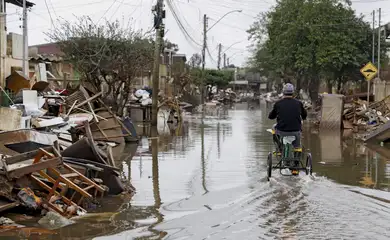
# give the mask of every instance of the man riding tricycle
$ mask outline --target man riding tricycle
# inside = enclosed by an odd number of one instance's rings
[[[301,139],[302,121],[306,120],[307,112],[301,102],[293,97],[294,91],[294,86],[288,82],[283,89],[283,98],[274,104],[272,111],[269,114],[269,119],[276,119],[277,123],[272,130],[268,130],[272,133],[276,151],[268,154],[267,168],[268,182],[272,174],[272,169],[280,169],[281,175],[287,175],[282,173],[282,169],[289,169],[291,175],[298,175],[300,170],[305,170],[307,174],[312,174],[312,160],[310,152],[307,154],[305,167],[303,161],[304,156],[301,144]],[[278,160],[277,164],[273,165],[272,160],[274,154]]]

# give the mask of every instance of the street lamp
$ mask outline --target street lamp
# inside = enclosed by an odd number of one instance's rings
[[[224,15],[218,20],[209,28],[208,28],[206,32],[210,31],[211,29],[212,28],[218,23],[225,17],[230,14],[236,12],[240,12],[241,14],[242,10],[233,10],[229,12],[228,12]]]
[[[207,21],[207,17],[205,13],[204,16],[204,30],[202,56],[202,72],[201,91],[201,103],[203,106],[204,102],[204,78],[205,60],[205,53],[207,46],[207,32],[209,31],[225,17],[230,14],[236,12],[242,12],[242,10],[234,10],[230,11],[225,14],[214,23],[210,28],[206,29]],[[202,112],[202,118],[204,115],[204,109]]]

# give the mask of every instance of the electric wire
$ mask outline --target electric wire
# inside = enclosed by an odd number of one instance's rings
[[[54,14],[56,17],[57,19],[58,17],[54,8],[53,4],[51,0],[49,0],[50,4]]]
[[[52,27],[54,27],[54,22],[49,8],[47,2],[47,0],[43,1],[45,2],[45,5],[47,9],[50,19]]]
[[[114,0],[112,4],[110,6],[104,13],[101,17],[96,23],[96,26],[101,20],[101,19],[105,18],[104,17],[108,12],[115,4],[117,1],[118,0]]]
[[[188,32],[183,25],[180,20],[180,19],[177,14],[175,10],[172,5],[171,0],[167,0],[167,4],[175,20],[184,36],[192,46],[195,44],[199,46],[203,46],[196,41],[194,39]],[[197,49],[197,47],[193,47],[196,49]]]
[[[206,46],[206,50],[209,57],[214,64],[218,64],[217,63],[211,54],[207,45]]]

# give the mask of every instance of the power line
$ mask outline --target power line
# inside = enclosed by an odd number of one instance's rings
[[[194,43],[199,46],[203,46],[200,44],[192,38],[192,37],[187,31],[183,25],[180,20],[171,3],[171,0],[167,0],[167,4],[172,13],[173,16],[179,27],[179,28],[184,35],[187,40],[191,43],[191,42]]]
[[[48,13],[50,17],[52,27],[54,27],[54,22],[49,8],[47,2],[47,0],[45,0],[45,5],[47,9]]]
[[[118,6],[116,10],[114,12],[109,19],[110,21],[112,18],[116,13],[122,5],[124,2],[124,0],[122,0],[122,1]]]
[[[49,0],[50,2],[50,4],[52,8],[54,15],[55,13],[56,18],[58,18],[58,17],[54,8],[53,4],[51,0]]]
[[[108,12],[114,5],[117,1],[118,0],[114,0],[112,4],[110,6],[101,17],[96,23],[97,25],[100,21]]]
[[[209,50],[208,46],[206,46],[206,49],[209,57],[214,64],[218,64],[217,63],[215,60],[212,56]]]

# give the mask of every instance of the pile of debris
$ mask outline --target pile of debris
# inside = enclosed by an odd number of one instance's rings
[[[32,215],[36,213],[56,214],[66,218],[85,214],[88,210],[96,208],[99,204],[98,199],[106,195],[115,195],[123,193],[131,193],[135,191],[129,182],[122,182],[121,172],[116,161],[122,154],[126,141],[138,141],[134,126],[129,118],[118,118],[101,98],[103,92],[93,92],[81,86],[68,97],[45,90],[21,89],[14,99],[7,95],[12,105],[8,107],[0,107],[0,186],[0,212],[21,206],[27,208]]]
[[[142,117],[135,116],[134,118],[142,121],[146,122],[151,120],[152,110],[152,89],[146,86],[141,89],[135,90],[131,95],[129,101],[126,106],[129,108],[128,111],[131,116],[136,115],[137,110],[142,110]],[[159,115],[163,115],[165,118],[165,123],[175,122],[177,123],[182,121],[183,119],[182,117],[185,111],[189,109],[192,109],[192,105],[188,103],[179,101],[179,96],[174,97],[170,97],[166,96],[160,92],[158,102]],[[164,116],[168,114],[168,118]]]
[[[212,102],[217,102],[225,104],[228,104],[239,101],[237,95],[231,88],[227,88],[226,90],[221,90],[217,91],[216,88],[213,88],[212,91],[212,97],[211,99],[209,98]]]
[[[277,91],[271,91],[273,92],[268,92],[260,95],[260,99],[264,99],[267,103],[274,103],[279,100],[283,98],[283,93],[279,93],[279,95]],[[307,110],[312,109],[312,102],[308,94],[301,89],[298,96],[297,97],[303,104],[305,109]]]
[[[32,212],[43,211],[53,211],[65,217],[69,218],[76,215],[82,215],[86,213],[86,209],[92,208],[99,204],[96,199],[103,197],[109,190],[98,177],[100,169],[92,165],[85,168],[89,167],[89,173],[83,172],[84,169],[77,164],[67,163],[61,155],[58,142],[54,142],[55,146],[44,148],[40,148],[37,150],[13,156],[3,157],[1,160],[1,167],[0,176],[2,189],[0,194],[3,200],[3,204],[0,209],[3,211],[20,205],[25,207]]]
[[[356,132],[360,130],[371,131],[376,129],[383,124],[388,122],[390,119],[390,96],[380,101],[371,103],[368,106],[367,101],[356,99],[349,103],[346,102],[344,105],[343,122],[344,129],[354,129]]]

